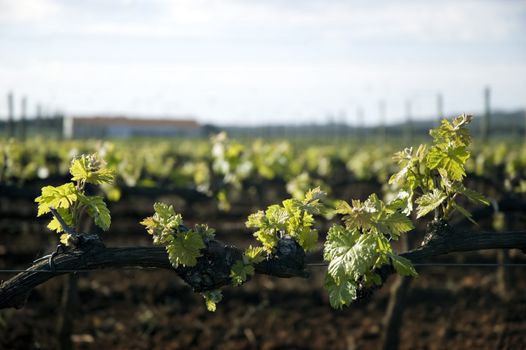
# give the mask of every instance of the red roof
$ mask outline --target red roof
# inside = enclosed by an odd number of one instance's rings
[[[120,117],[73,117],[74,123],[78,125],[86,125],[111,126],[115,125],[138,126],[151,126],[172,127],[195,128],[201,127],[197,121],[190,119],[183,119],[155,118],[157,119],[149,118],[131,118],[119,116]]]

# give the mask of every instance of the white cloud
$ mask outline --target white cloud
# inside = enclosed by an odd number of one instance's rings
[[[209,0],[181,0],[177,1],[161,1],[152,6],[160,15],[153,20],[142,20],[139,15],[135,20],[120,22],[110,21],[92,22],[84,29],[89,33],[132,36],[133,37],[177,37],[186,36],[190,38],[198,36],[246,37],[256,39],[260,36],[277,38],[288,35],[297,36],[304,30],[306,35],[321,39],[335,38],[344,40],[383,41],[395,39],[402,41],[464,43],[508,40],[512,36],[521,36],[524,29],[523,21],[526,16],[526,2],[508,2],[504,4],[499,1],[431,1],[421,2],[405,1],[399,2],[383,1],[374,3],[327,1],[315,6],[303,6],[301,2],[295,2],[296,6],[271,3],[234,0],[215,1]]]
[[[54,0],[0,0],[0,23],[18,23],[20,22],[25,23],[35,21],[42,21],[60,15],[62,11],[62,7]]]
[[[495,88],[497,107],[521,107],[526,99],[526,65],[525,61],[526,1],[387,1],[373,2],[313,0],[296,1],[200,0],[110,1],[0,0],[0,24],[7,29],[0,38],[0,45],[8,53],[0,57],[0,95],[9,89],[26,93],[32,98],[61,106],[72,112],[118,111],[148,114],[197,114],[207,121],[250,122],[250,115],[282,121],[291,116],[320,116],[343,108],[351,115],[358,104],[364,105],[369,116],[380,98],[387,98],[391,116],[402,115],[405,98],[414,99],[416,115],[430,114],[433,110],[436,91],[443,91],[449,111],[467,111],[481,108],[480,90],[488,83]]]

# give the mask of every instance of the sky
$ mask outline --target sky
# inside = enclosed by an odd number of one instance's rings
[[[120,0],[0,0],[0,115],[6,116],[7,100],[1,96],[13,91],[18,105],[21,96],[27,96],[31,113],[39,102],[47,110],[79,115],[110,114],[151,117],[167,116],[192,117],[204,123],[248,125],[269,124],[297,124],[335,120],[353,124],[373,125],[380,121],[379,104],[384,100],[388,124],[405,120],[409,101],[413,120],[434,117],[437,113],[437,93],[443,94],[444,113],[477,113],[483,110],[483,88],[491,87],[491,104],[493,109],[512,110],[526,107],[526,1],[497,0],[357,1],[323,0],[150,0],[146,1]]]

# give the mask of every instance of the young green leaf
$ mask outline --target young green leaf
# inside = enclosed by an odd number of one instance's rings
[[[265,258],[263,255],[264,251],[263,247],[254,247],[250,245],[245,251],[244,254],[248,261],[252,264],[256,264],[262,262]]]
[[[73,183],[67,183],[58,187],[50,186],[46,186],[42,188],[41,192],[41,196],[37,197],[34,201],[38,203],[38,210],[37,217],[42,215],[50,212],[50,207],[53,207],[57,209],[61,208],[66,209],[70,207],[73,203],[77,201],[77,192]]]
[[[434,189],[433,191],[425,194],[418,198],[415,202],[418,204],[417,211],[417,219],[427,214],[432,211],[440,205],[448,196],[442,191],[438,189]]]
[[[57,208],[56,211],[68,226],[73,226],[73,218],[69,210],[64,208]],[[55,217],[53,217],[47,226],[47,228],[58,233],[60,233],[64,231],[63,227]]]
[[[110,226],[111,222],[111,217],[110,212],[105,203],[103,197],[99,196],[90,196],[80,195],[80,201],[87,209],[88,215],[94,219],[94,223],[99,227],[104,230],[108,230]]]
[[[473,203],[485,205],[490,205],[490,201],[486,198],[480,193],[474,190],[465,187],[464,185],[460,184],[455,184],[454,188],[455,192],[461,193],[463,195],[473,202]]]
[[[217,311],[216,310],[217,305],[222,299],[222,294],[221,290],[212,290],[214,291],[209,291],[202,293],[203,297],[204,297],[206,306],[208,311],[213,312]]]
[[[242,261],[238,260],[231,268],[230,277],[234,286],[238,286],[242,284],[247,280],[248,276],[253,276],[255,271],[254,268],[251,264],[246,264]]]
[[[106,163],[95,154],[83,155],[73,160],[70,167],[70,171],[73,181],[83,181],[94,184],[108,184],[113,182],[114,178],[114,172],[106,167]]]
[[[376,241],[373,235],[360,234],[359,230],[350,230],[338,225],[334,225],[329,230],[325,244],[324,253],[324,259],[329,261],[328,273],[338,282],[348,279],[357,280],[367,271],[372,268],[377,258],[376,247]]]
[[[341,309],[343,306],[351,304],[356,298],[357,294],[357,285],[353,281],[347,280],[338,282],[330,275],[326,275],[325,286],[328,292],[330,305],[336,309]]]
[[[412,276],[414,277],[418,275],[411,262],[407,259],[394,253],[390,253],[388,254],[397,273],[403,276]]]
[[[476,225],[477,224],[475,220],[472,217],[471,213],[461,206],[459,205],[454,201],[453,200],[452,205],[460,214],[461,214],[467,219],[471,222]]]
[[[178,232],[176,235],[166,247],[171,264],[176,268],[180,265],[183,266],[195,266],[197,263],[197,258],[202,256],[201,249],[206,248],[203,240],[199,234],[193,231],[188,231],[186,232]]]

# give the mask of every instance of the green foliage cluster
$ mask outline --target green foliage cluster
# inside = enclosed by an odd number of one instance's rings
[[[374,193],[365,200],[340,201],[331,209],[325,192],[319,187],[307,190],[312,169],[305,173],[299,165],[312,163],[311,157],[303,158],[302,163],[294,163],[292,151],[287,145],[275,144],[279,151],[256,142],[251,149],[244,145],[230,140],[223,133],[214,140],[209,160],[204,153],[199,161],[182,172],[203,171],[193,179],[208,188],[213,174],[221,174],[223,183],[237,187],[257,169],[259,176],[269,179],[281,175],[296,183],[291,191],[294,197],[249,215],[246,227],[256,229],[254,235],[261,245],[247,248],[241,259],[232,264],[230,274],[232,285],[241,285],[254,275],[257,264],[272,256],[281,238],[292,238],[306,251],[315,250],[318,244],[318,232],[314,227],[316,214],[340,214],[342,222],[331,226],[324,244],[324,258],[329,264],[325,282],[331,305],[337,309],[348,305],[356,298],[360,289],[383,283],[377,269],[391,264],[399,275],[416,276],[416,272],[410,261],[395,253],[392,243],[415,228],[410,218],[414,214],[417,219],[434,212],[434,220],[448,220],[455,211],[471,219],[469,212],[458,201],[462,196],[477,204],[488,204],[487,200],[479,193],[466,187],[464,183],[470,158],[471,139],[467,127],[472,117],[463,115],[450,122],[444,119],[439,127],[430,131],[433,141],[431,146],[421,145],[415,150],[408,148],[395,154],[396,168],[389,171],[392,196],[391,200],[382,200]],[[124,169],[135,161],[114,151],[113,146],[106,144],[101,152],[110,160],[106,164],[98,154],[81,155],[74,158],[68,167],[73,181],[59,186],[46,186],[35,200],[38,204],[38,217],[55,209],[68,226],[79,232],[81,220],[84,214],[92,218],[95,224],[106,231],[112,221],[103,197],[87,195],[86,185],[110,188],[115,178],[115,169]],[[154,244],[164,246],[174,268],[195,266],[209,240],[214,239],[214,230],[205,225],[196,225],[191,229],[185,226],[181,215],[175,212],[173,206],[162,203],[154,203],[154,214],[141,222],[152,237]],[[214,311],[222,296],[220,289],[202,293],[208,310]],[[332,157],[320,151],[305,152],[323,159],[316,169],[320,174],[330,170]],[[121,176],[128,184],[135,183],[143,175],[133,174],[133,165]],[[156,162],[140,158],[142,163],[140,172],[153,172]],[[64,229],[54,217],[47,227],[60,233]],[[159,152],[169,157],[172,168],[178,161],[177,156],[164,149]],[[164,176],[177,178],[182,173],[165,169],[158,172]],[[67,231],[60,237],[63,243],[72,245],[73,239]],[[351,161],[353,169],[357,165]]]
[[[318,231],[312,228],[314,221],[314,215],[322,213],[323,205],[321,201],[326,195],[319,187],[307,192],[305,196],[302,200],[294,199],[283,200],[282,205],[271,205],[264,211],[259,211],[249,216],[246,225],[249,228],[255,228],[259,229],[254,233],[255,238],[259,241],[267,252],[272,252],[280,238],[289,236],[296,240],[305,251],[313,250],[316,246],[318,238]]]
[[[69,170],[73,181],[59,186],[46,186],[42,188],[41,195],[34,200],[38,203],[38,210],[37,217],[51,212],[51,207],[55,209],[64,221],[64,222],[78,233],[80,229],[81,220],[84,213],[93,219],[95,224],[103,230],[108,230],[111,223],[111,218],[110,213],[102,196],[95,195],[91,196],[86,194],[86,184],[100,185],[103,184],[109,184],[113,181],[114,177],[113,171],[107,168],[105,162],[99,158],[97,154],[82,155],[72,160]],[[64,231],[57,218],[53,217],[47,227],[51,230],[60,233]],[[72,241],[71,233],[62,233],[60,240],[64,245],[70,245]]]
[[[325,285],[329,293],[329,299],[332,306],[338,308],[351,303],[357,296],[358,289],[364,287],[370,287],[375,284],[381,284],[382,280],[375,270],[386,264],[392,263],[399,274],[415,276],[416,272],[409,261],[395,253],[391,245],[391,240],[396,240],[403,234],[408,232],[414,228],[410,219],[399,210],[398,203],[386,204],[373,193],[365,202],[353,200],[351,205],[344,201],[340,202],[336,209],[337,213],[342,214],[343,225],[333,225],[329,230],[324,247],[324,259],[329,262]]]
[[[388,138],[384,147],[378,147],[376,143],[358,142],[354,139],[330,140],[330,144],[314,143],[308,138],[291,141],[274,140],[234,141],[223,134],[210,140],[188,139],[163,139],[159,140],[143,139],[102,141],[94,140],[75,140],[29,139],[23,143],[15,140],[0,140],[0,185],[22,185],[28,181],[68,175],[71,159],[82,154],[97,153],[106,160],[107,166],[116,174],[114,183],[99,185],[108,200],[119,200],[122,188],[133,187],[152,187],[161,182],[165,188],[191,188],[216,198],[219,208],[227,210],[233,198],[246,194],[247,190],[260,186],[264,187],[269,180],[275,183],[285,182],[288,193],[297,199],[302,198],[309,189],[320,186],[326,193],[331,193],[331,188],[342,176],[353,181],[371,181],[381,184],[386,183],[390,176],[400,170],[391,160],[391,150],[398,145]],[[471,158],[466,161],[464,171],[494,181],[497,186],[504,186],[507,191],[526,192],[526,144],[515,140],[495,141],[477,145]],[[451,178],[458,178],[462,172],[457,161],[466,157],[465,149],[457,146],[451,147],[436,146],[428,160],[451,172]],[[415,147],[409,155],[402,154],[401,161],[415,156],[419,148]]]
[[[405,213],[410,213],[413,209],[413,200],[417,205],[417,219],[433,211],[435,220],[440,218],[448,220],[455,210],[472,221],[471,214],[457,202],[457,196],[462,195],[476,203],[485,205],[490,204],[482,195],[475,191],[467,188],[462,183],[466,175],[465,167],[470,155],[468,148],[472,142],[467,126],[473,118],[467,115],[461,115],[450,122],[444,119],[439,127],[431,130],[430,134],[433,138],[433,146],[420,145],[414,153],[412,148],[407,148],[403,151],[396,153],[394,158],[400,166],[400,170],[391,176],[389,183],[398,185],[400,189],[399,199]]]
[[[337,213],[343,215],[344,226],[336,225],[329,230],[324,249],[324,259],[329,261],[326,283],[331,305],[337,308],[350,304],[357,296],[358,289],[381,283],[381,279],[376,271],[383,265],[391,263],[400,275],[416,276],[416,271],[408,260],[394,253],[391,242],[414,228],[408,216],[412,214],[416,202],[416,213],[417,219],[433,211],[435,220],[448,220],[455,210],[472,220],[469,212],[456,202],[459,194],[478,204],[488,204],[487,200],[479,193],[464,186],[462,182],[466,175],[465,165],[470,155],[468,150],[471,140],[467,126],[471,120],[470,116],[462,115],[452,121],[444,120],[439,127],[430,131],[433,141],[433,146],[420,145],[415,153],[411,147],[395,154],[394,158],[400,166],[399,170],[391,176],[389,183],[398,186],[398,192],[392,201],[385,203],[373,194],[364,202],[353,200],[351,205],[342,201],[337,208]]]
[[[212,239],[215,231],[206,225],[200,224],[196,225],[193,229],[189,229],[184,226],[182,216],[175,213],[173,206],[162,203],[155,203],[154,208],[155,212],[153,216],[146,218],[140,223],[145,226],[148,233],[152,235],[154,244],[165,246],[171,264],[176,268],[180,266],[187,267],[196,266],[197,260],[202,254],[201,250],[205,248],[207,240]]]
[[[258,247],[249,246],[245,251],[241,260],[235,261],[231,268],[230,277],[233,286],[239,286],[248,280],[255,272],[254,265],[264,260],[266,255],[271,255],[280,238],[288,236],[296,240],[306,251],[314,249],[317,243],[318,233],[312,226],[314,222],[313,216],[322,212],[323,205],[320,201],[325,195],[318,187],[307,193],[302,200],[290,199],[283,201],[283,206],[274,205],[268,208],[266,212],[261,211],[248,217],[247,227],[255,227],[259,229],[254,235],[263,245]],[[205,225],[198,225],[192,230],[188,229],[183,225],[182,216],[175,213],[174,207],[163,203],[155,203],[153,216],[145,218],[141,223],[152,236],[154,244],[165,246],[170,262],[174,268],[181,266],[190,267],[195,266],[198,258],[203,255],[201,251],[206,247],[205,241],[214,238],[214,231]],[[203,294],[207,307],[211,311],[215,311],[216,305],[221,299],[220,291],[211,291]]]

